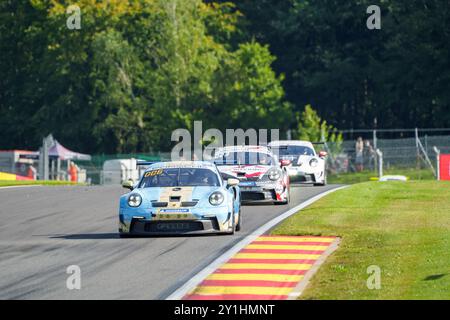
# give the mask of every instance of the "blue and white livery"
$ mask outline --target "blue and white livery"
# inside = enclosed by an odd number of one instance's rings
[[[139,182],[134,186],[130,183],[124,183],[124,188],[129,188],[130,192],[120,197],[119,220],[119,233],[121,237],[146,235],[187,234],[222,233],[232,234],[241,228],[241,214],[239,181],[235,179],[223,180],[216,166],[210,162],[194,161],[179,161],[175,162],[162,162],[149,165]]]

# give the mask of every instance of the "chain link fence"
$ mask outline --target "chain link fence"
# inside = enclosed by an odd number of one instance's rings
[[[383,172],[392,173],[416,172],[416,178],[431,178],[437,174],[437,156],[433,148],[438,147],[442,154],[450,153],[450,129],[448,135],[440,135],[433,131],[428,133],[424,130],[418,130],[417,138],[415,131],[402,132],[398,131],[394,132],[389,131],[375,132],[367,130],[354,135],[355,139],[349,139],[348,134],[346,139],[338,145],[326,144],[329,152],[328,165],[329,174],[344,174],[357,172],[360,170],[372,172],[376,176],[379,169],[378,165],[380,160],[375,150],[379,149],[383,155]],[[134,179],[132,171],[136,170],[134,164],[126,165],[126,169],[112,166],[108,168],[108,163],[114,162],[114,160],[123,161],[127,159],[133,159],[149,161],[165,161],[170,160],[170,153],[145,153],[114,155],[93,155],[91,161],[78,163],[80,167],[86,170],[90,184],[120,183],[115,180],[108,179],[108,175],[120,176],[121,180]],[[361,135],[363,143],[362,159],[357,159],[356,150],[356,141]],[[358,167],[358,160],[363,163]],[[394,133],[398,136],[403,137],[393,137]]]
[[[363,171],[372,171],[376,174],[379,170],[378,164],[380,160],[376,150],[381,151],[383,167],[384,171],[393,172],[415,171],[422,172],[427,176],[431,175],[436,176],[438,170],[437,165],[437,157],[436,148],[443,154],[450,154],[450,130],[441,128],[439,132],[435,129],[422,130],[418,129],[408,129],[406,130],[396,129],[394,130],[357,130],[359,131],[347,130],[343,130],[344,141],[339,145],[327,143],[328,148],[331,152],[328,165],[330,174],[342,174]],[[358,139],[362,139],[362,154],[357,152],[358,147],[357,143]]]
[[[154,162],[170,160],[170,153],[157,152],[159,153],[141,153],[125,154],[103,155],[93,155],[91,161],[76,161],[76,163],[80,168],[85,169],[89,184],[117,184],[129,179],[136,180],[136,176],[140,174],[139,168],[136,168],[136,161],[147,161]]]
[[[380,159],[377,155],[377,150],[382,151],[383,172],[390,173],[416,172],[418,178],[432,178],[437,175],[437,155],[435,151],[435,147],[443,154],[450,154],[450,129],[395,129],[391,130],[342,130],[344,141],[338,144],[326,143],[325,148],[328,153],[328,175],[340,175],[363,171],[370,172],[375,176],[380,172],[379,165]],[[126,180],[137,180],[141,172],[136,165],[136,160],[151,161],[165,161],[170,160],[170,152],[156,152],[152,153],[117,154],[111,155],[92,155],[89,161],[75,160],[83,181],[89,184],[118,184]],[[22,155],[17,155],[13,157],[0,159],[0,171],[26,175],[30,166],[39,167],[39,159]],[[68,180],[69,175],[65,165],[62,165],[50,175],[50,179]],[[361,138],[363,146],[358,155],[357,148],[357,138]]]

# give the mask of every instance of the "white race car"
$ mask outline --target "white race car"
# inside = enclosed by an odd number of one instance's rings
[[[230,147],[218,148],[215,152],[213,160],[224,179],[234,178],[240,181],[239,185],[241,193],[241,199],[243,203],[261,202],[279,204],[288,204],[290,200],[290,186],[289,177],[285,168],[291,162],[287,160],[279,161],[277,157],[273,155],[267,147],[259,146],[228,146]]]
[[[274,141],[268,144],[273,153],[283,160],[289,160],[293,163],[286,167],[287,171],[292,182],[308,183],[317,186],[323,186],[327,184],[326,165],[326,158],[327,154],[324,150],[317,154],[312,143],[308,141]]]

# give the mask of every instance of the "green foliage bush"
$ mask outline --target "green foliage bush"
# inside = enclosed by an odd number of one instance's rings
[[[327,142],[332,150],[334,152],[338,152],[342,144],[343,140],[342,134],[338,133],[337,129],[332,126],[333,125],[328,125],[326,121],[321,119],[317,113],[312,107],[311,105],[306,105],[304,109],[301,113],[297,113],[296,116],[298,125],[295,134],[297,139],[315,142]]]

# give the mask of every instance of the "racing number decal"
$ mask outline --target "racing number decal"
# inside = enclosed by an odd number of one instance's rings
[[[148,177],[152,177],[157,175],[161,175],[163,173],[163,169],[155,169],[157,170],[152,170],[145,173],[144,177],[146,178]]]

